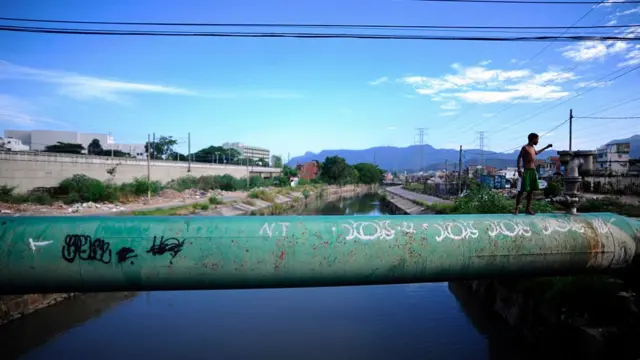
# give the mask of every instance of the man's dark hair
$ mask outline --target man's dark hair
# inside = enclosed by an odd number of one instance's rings
[[[535,139],[540,137],[539,136],[539,135],[535,133],[530,133],[528,136],[528,141],[531,142]]]

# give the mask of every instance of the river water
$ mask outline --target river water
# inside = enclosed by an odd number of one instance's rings
[[[26,360],[53,359],[119,359],[326,359],[530,359],[532,354],[501,321],[478,306],[462,292],[455,296],[447,283],[428,284],[296,289],[226,291],[194,291],[90,294],[61,303],[0,327],[0,351],[3,359],[17,358]],[[353,199],[343,199],[303,210],[303,214],[347,215],[354,214],[374,216],[387,213],[374,195]]]

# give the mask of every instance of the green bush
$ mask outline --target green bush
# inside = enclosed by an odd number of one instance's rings
[[[196,178],[195,176],[184,176],[186,177],[181,177],[173,180],[167,183],[166,187],[180,192],[191,189],[200,189],[200,178]],[[200,190],[205,190],[204,188]]]
[[[137,196],[146,196],[150,190],[152,195],[157,195],[162,189],[162,184],[158,181],[148,181],[146,178],[140,177],[139,178],[135,178],[133,182],[129,183],[122,184],[120,190],[125,193],[129,193],[133,194]]]
[[[251,198],[256,199],[260,199],[260,200],[272,203],[275,201],[275,195],[263,189],[257,189],[249,192],[248,197]]]
[[[224,204],[224,201],[216,196],[215,195],[211,195],[208,200],[209,204],[213,205],[217,205]]]
[[[562,194],[564,185],[563,184],[562,180],[552,180],[547,183],[547,187],[545,188],[543,192],[545,197],[547,198],[551,198],[559,196]]]
[[[193,204],[193,206],[192,206],[194,211],[197,210],[199,210],[206,211],[210,209],[210,205],[207,203],[195,203],[197,204]]]
[[[273,185],[279,187],[287,187],[291,185],[289,178],[281,175],[273,178]]]
[[[75,199],[79,199],[79,201],[91,202],[107,201],[108,197],[105,184],[99,180],[95,179],[83,174],[76,174],[69,178],[62,180],[59,185],[60,192],[68,197],[72,197]]]
[[[53,199],[46,193],[34,193],[29,195],[27,200],[29,203],[43,205],[50,205],[54,203],[54,199]]]

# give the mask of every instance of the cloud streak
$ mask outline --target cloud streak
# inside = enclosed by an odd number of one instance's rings
[[[379,85],[385,83],[389,81],[389,78],[385,76],[372,81],[368,82],[368,84],[374,86]]]
[[[285,91],[273,90],[258,90],[233,92],[221,91],[212,91],[208,92],[196,91],[180,87],[128,81],[115,80],[77,74],[63,71],[38,69],[14,64],[0,60],[0,78],[49,83],[57,85],[58,94],[78,100],[100,100],[125,104],[129,102],[125,95],[138,94],[156,94],[186,96],[194,96],[210,98],[257,98],[278,99],[301,98],[299,94]]]

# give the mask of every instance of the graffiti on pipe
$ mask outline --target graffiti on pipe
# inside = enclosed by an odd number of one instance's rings
[[[480,231],[484,231],[491,237],[501,236],[510,237],[520,236],[529,237],[535,232],[527,221],[515,219],[505,219],[503,220],[479,221],[449,221],[430,223],[419,223],[408,221],[396,222],[389,220],[373,220],[359,221],[349,220],[345,223],[335,223],[330,226],[333,236],[343,235],[346,240],[360,240],[364,241],[381,240],[394,240],[399,233],[406,236],[417,234],[426,238],[433,237],[438,243],[447,240],[466,240],[478,238]],[[530,221],[537,223],[539,227],[539,233],[543,235],[549,235],[555,232],[565,233],[571,231],[584,234],[590,224],[601,234],[609,232],[611,224],[615,219],[606,222],[600,218],[589,220],[561,219],[543,219]],[[286,236],[291,223],[273,223],[264,223],[258,235],[270,237],[276,236]]]
[[[265,235],[271,238],[274,234],[274,230],[276,223],[275,222],[273,223],[265,223],[262,227],[259,233],[260,236],[265,236]],[[276,230],[275,236],[286,236],[288,228],[290,224],[291,223],[285,222],[280,222],[276,224],[280,224],[281,230],[279,234]]]
[[[489,236],[494,237],[498,235],[503,235],[511,237],[516,236],[531,236],[532,232],[530,227],[526,226],[522,221],[517,220],[513,221],[507,220],[503,220],[501,221],[488,221],[484,222],[488,225],[488,232]]]
[[[473,225],[473,221],[462,221],[460,222],[447,222],[439,224],[432,224],[440,231],[440,235],[436,236],[436,241],[440,242],[446,239],[459,240],[473,238],[478,238],[478,232]]]
[[[163,255],[167,253],[171,256],[169,263],[172,264],[173,259],[182,251],[185,243],[187,239],[180,240],[175,237],[154,236],[152,246],[145,252],[151,254],[154,256],[159,256]]]
[[[121,264],[125,262],[138,256],[135,252],[135,250],[129,247],[122,247],[116,252],[118,263]],[[133,266],[133,261],[131,263]]]
[[[61,253],[63,259],[69,263],[74,263],[76,259],[87,261],[97,261],[106,264],[110,264],[112,259],[112,252],[110,248],[110,243],[100,238],[92,239],[92,237],[88,235],[70,234],[65,237]]]
[[[33,241],[32,237],[31,239],[30,237],[28,241],[29,242],[29,246],[34,253],[37,247],[42,247],[52,243],[54,241]]]

